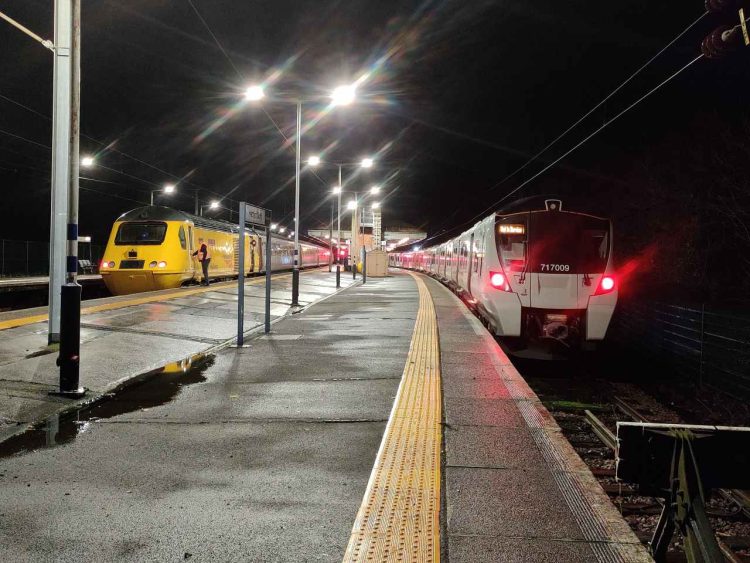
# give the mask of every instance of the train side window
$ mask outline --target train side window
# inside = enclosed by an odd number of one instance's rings
[[[192,252],[194,250],[193,241],[193,236],[192,227],[188,225],[188,238],[189,250]]]
[[[187,245],[185,233],[183,226],[180,226],[178,233],[181,247],[183,250],[187,249]]]

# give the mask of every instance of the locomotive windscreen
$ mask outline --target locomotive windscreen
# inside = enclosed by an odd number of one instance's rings
[[[158,222],[124,222],[119,227],[115,239],[115,245],[160,245],[164,240],[167,227],[166,223]]]
[[[498,245],[498,253],[507,272],[517,272],[525,270],[534,273],[566,273],[589,274],[604,272],[610,252],[610,226],[608,220],[589,216],[562,212],[532,212],[497,218],[496,233]]]

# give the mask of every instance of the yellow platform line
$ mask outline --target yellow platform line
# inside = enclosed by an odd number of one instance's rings
[[[148,295],[136,298],[120,300],[113,302],[99,305],[83,306],[81,309],[81,314],[88,314],[167,300],[204,293],[227,287],[236,287],[236,280],[235,282],[221,283],[206,287],[187,289],[183,289],[169,293],[163,293],[155,295]],[[44,321],[48,320],[48,314],[39,314],[0,321],[0,330],[8,329]],[[247,285],[256,285],[261,283],[265,283],[265,277],[261,277],[246,281]],[[289,277],[289,273],[275,278],[277,279]]]
[[[411,273],[416,282],[419,292],[419,307],[408,356],[398,391],[373,468],[363,500],[358,512],[343,562],[438,562],[440,558],[440,533],[439,520],[440,502],[441,406],[440,358],[437,322],[433,301],[422,279]]]

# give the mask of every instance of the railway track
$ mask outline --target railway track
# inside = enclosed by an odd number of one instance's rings
[[[645,422],[680,422],[679,417],[661,405],[643,404],[633,399],[620,396],[612,396],[607,402],[587,403],[577,403],[573,401],[553,401],[548,407],[572,445],[579,453],[612,501],[644,543],[649,543],[663,506],[663,499],[641,496],[637,488],[615,481],[614,451],[616,446],[615,425],[617,420],[628,419]],[[731,563],[750,563],[750,492],[724,489],[715,492],[707,506],[707,513],[711,521],[720,548],[726,560]],[[675,535],[667,559],[670,563],[686,560],[682,546],[682,538]]]

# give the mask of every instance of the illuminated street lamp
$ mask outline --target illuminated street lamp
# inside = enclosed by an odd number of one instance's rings
[[[263,86],[259,85],[252,85],[246,89],[245,94],[245,98],[249,101],[258,101],[264,98],[265,94]]]
[[[311,166],[318,166],[321,162],[321,158],[318,156],[311,156],[308,160],[308,164]]]
[[[375,185],[371,187],[370,192],[372,195],[376,195],[381,192],[379,191],[381,190],[380,186],[376,185]]]
[[[160,190],[152,190],[150,193],[150,205],[154,206],[154,194],[159,193],[171,194],[175,192],[175,186],[172,184],[167,184]]]
[[[331,95],[332,104],[335,106],[343,106],[350,105],[354,100],[356,96],[356,86],[352,84],[350,85],[340,85],[334,89]]]
[[[361,162],[361,167],[368,169],[373,167],[374,162],[372,158],[364,158]]]
[[[204,205],[200,207],[200,215],[203,216],[204,209],[208,208],[211,209],[218,209],[220,206],[220,202],[217,200],[212,200],[209,205]]]
[[[352,200],[350,200],[347,204],[347,209],[351,210],[355,210],[357,208],[357,204],[356,201]]]
[[[286,228],[284,227],[280,227],[279,229],[279,233],[283,234],[286,230]]]
[[[80,165],[83,167],[87,168],[92,167],[95,163],[95,161],[93,157],[89,156],[86,156],[81,158]]]
[[[300,180],[302,124],[302,100],[295,100],[296,111],[295,176],[295,208],[294,213],[296,228],[294,235],[294,256],[292,278],[292,306],[299,306],[299,277],[300,259],[299,230]],[[351,104],[356,96],[356,84],[338,86],[331,94],[332,106],[342,106]],[[257,102],[266,96],[262,85],[252,85],[246,89],[245,94],[247,100]],[[319,157],[315,160],[320,163]],[[311,166],[317,165],[311,162]]]
[[[380,202],[373,202],[372,205],[372,209],[376,209],[380,208]]]
[[[273,222],[270,226],[271,230],[274,231],[278,228],[278,225],[274,223]]]

